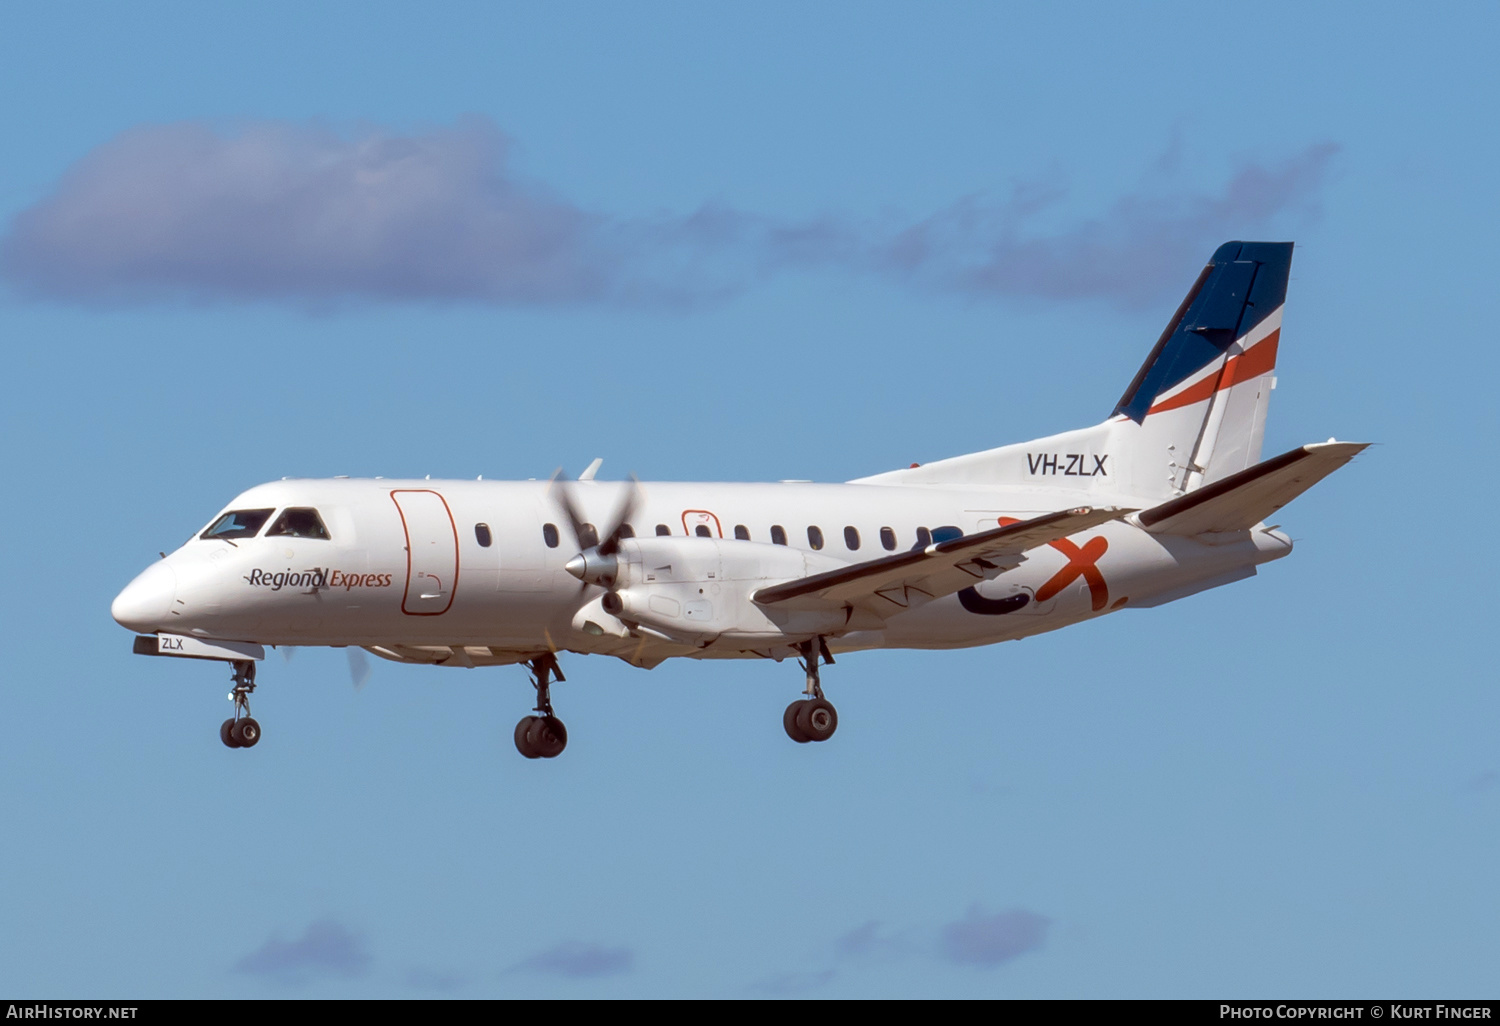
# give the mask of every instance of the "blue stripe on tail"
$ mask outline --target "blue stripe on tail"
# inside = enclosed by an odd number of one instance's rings
[[[1220,357],[1233,342],[1245,335],[1284,303],[1294,243],[1236,242],[1222,244],[1207,264],[1113,412],[1142,423],[1157,396],[1194,375]]]

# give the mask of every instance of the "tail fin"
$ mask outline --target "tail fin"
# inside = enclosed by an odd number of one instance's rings
[[[1104,423],[1044,438],[859,479],[858,483],[1023,485],[1077,492],[1079,504],[1153,505],[1233,475],[1259,461],[1294,244],[1235,241],[1219,247],[1186,296],[1112,414]]]
[[[1163,448],[1170,491],[1180,494],[1232,475],[1259,461],[1292,255],[1293,243],[1229,242],[1217,249],[1114,410],[1114,418],[1132,422],[1141,429],[1134,445]]]

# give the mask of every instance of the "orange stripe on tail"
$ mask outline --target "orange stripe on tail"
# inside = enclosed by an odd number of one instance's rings
[[[1163,400],[1150,408],[1147,415],[1178,409],[1209,398],[1216,392],[1251,379],[1274,369],[1279,341],[1279,327],[1261,341],[1243,353],[1230,358],[1217,376],[1210,375],[1198,383],[1167,399]]]

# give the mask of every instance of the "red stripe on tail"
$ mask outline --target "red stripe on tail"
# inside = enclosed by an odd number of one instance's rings
[[[1217,376],[1210,376],[1177,394],[1156,404],[1149,409],[1147,415],[1178,409],[1209,398],[1215,393],[1273,370],[1275,366],[1279,336],[1279,327],[1246,352],[1230,358]]]

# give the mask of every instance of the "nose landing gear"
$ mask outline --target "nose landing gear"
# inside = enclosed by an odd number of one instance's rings
[[[825,741],[834,734],[838,721],[836,708],[824,696],[820,685],[819,658],[832,666],[835,662],[824,638],[820,636],[797,646],[803,654],[802,664],[806,672],[805,698],[791,703],[784,712],[783,723],[785,731],[792,740],[801,743]]]
[[[260,740],[261,734],[258,722],[250,717],[249,696],[255,689],[255,664],[252,660],[232,662],[234,688],[228,697],[235,703],[235,715],[222,724],[220,730],[221,741],[229,748],[251,748]]]
[[[529,759],[554,758],[565,749],[567,741],[567,732],[563,722],[554,715],[550,699],[550,678],[553,674],[559,682],[566,681],[554,655],[549,653],[533,659],[527,664],[533,674],[533,684],[537,692],[537,704],[534,711],[541,715],[529,715],[518,721],[513,739],[520,754]]]

